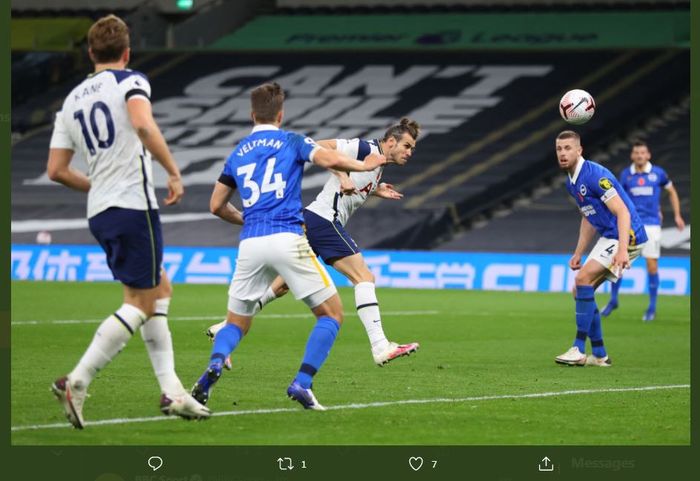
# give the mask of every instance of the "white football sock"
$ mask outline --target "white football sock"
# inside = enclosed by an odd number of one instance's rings
[[[142,325],[146,318],[145,313],[133,305],[123,304],[117,311],[102,322],[95,333],[92,341],[75,368],[68,376],[73,387],[77,389],[86,389],[92,381],[97,373],[102,369],[121,351],[137,329]]]
[[[381,321],[381,317],[375,292],[375,285],[370,282],[361,282],[354,286],[355,294],[355,299],[358,315],[364,326],[370,341],[373,354],[377,354],[383,351],[389,343],[384,333]]]
[[[271,286],[270,286],[259,300],[256,309],[255,313],[259,312],[262,308],[270,302],[276,299],[277,297],[274,292]]]
[[[154,315],[145,322],[141,328],[141,335],[146,345],[151,362],[162,392],[173,396],[184,394],[185,390],[175,371],[175,366],[171,332],[168,326],[167,316],[170,302],[170,298],[163,298],[156,301]]]
[[[224,320],[218,323],[211,326],[210,326],[209,330],[213,333],[215,337],[218,332],[224,327],[225,327],[227,323],[227,319],[224,319]]]

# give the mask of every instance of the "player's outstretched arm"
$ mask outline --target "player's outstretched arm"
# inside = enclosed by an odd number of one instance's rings
[[[324,139],[316,142],[317,144],[318,145],[324,148],[332,150],[336,150],[337,148],[337,143],[335,139]]]
[[[587,248],[590,244],[596,233],[595,228],[582,216],[577,244],[574,253],[569,262],[569,265],[572,270],[576,270],[580,269],[582,265],[581,262],[583,255]]]
[[[347,172],[333,169],[328,169],[332,174],[337,177],[340,183],[340,191],[345,195],[354,195],[358,190]],[[335,139],[325,139],[323,140],[317,141],[317,146],[318,145],[326,149],[335,150],[337,149],[337,143]]]
[[[374,196],[386,199],[399,200],[403,198],[403,194],[395,190],[393,185],[386,183],[382,182],[372,194]]]
[[[210,201],[210,210],[213,214],[230,223],[238,225],[243,225],[243,218],[242,213],[235,208],[229,201],[234,191],[234,189],[220,182],[217,182],[214,187]]]
[[[333,169],[328,169],[331,173],[338,178],[340,185],[340,191],[345,195],[352,195],[357,193],[357,189],[354,183],[347,172],[340,171]]]
[[[139,97],[134,97],[127,102],[127,108],[132,126],[136,131],[139,138],[143,144],[157,161],[161,164],[168,174],[168,196],[165,200],[165,205],[170,205],[178,203],[184,194],[184,188],[182,183],[180,171],[173,157],[161,132],[152,115],[152,108],[150,102]]]
[[[83,173],[74,169],[69,165],[75,152],[70,149],[54,148],[49,149],[49,156],[47,164],[47,174],[52,181],[60,183],[70,188],[84,192],[88,192],[91,186],[89,178]]]
[[[674,213],[674,221],[678,229],[682,231],[685,227],[685,223],[682,217],[680,209],[680,202],[679,197],[675,188],[672,184],[666,188],[669,195],[669,199]]]
[[[335,150],[326,149],[321,147],[315,150],[313,156],[312,160],[315,164],[327,169],[334,169],[349,172],[360,172],[373,170],[382,165],[386,164],[386,160],[385,156],[378,154],[371,154],[366,157],[363,162],[351,158]]]

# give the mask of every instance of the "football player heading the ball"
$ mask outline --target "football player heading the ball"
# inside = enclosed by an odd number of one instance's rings
[[[383,329],[378,302],[375,291],[374,276],[368,267],[356,243],[347,232],[344,227],[351,215],[365,203],[370,196],[397,200],[403,197],[391,184],[380,182],[384,167],[380,166],[372,171],[347,173],[335,171],[315,200],[304,209],[304,220],[309,243],[316,254],[350,280],[354,286],[356,310],[369,338],[374,362],[380,366],[400,357],[416,352],[420,348],[418,343],[399,344],[388,341]],[[386,156],[387,162],[403,166],[413,154],[420,131],[419,123],[404,117],[396,124],[388,128],[382,139],[347,139],[322,140],[317,143],[323,147],[336,150],[354,159],[363,160],[369,155],[378,153]],[[282,277],[277,277],[258,302],[258,309],[287,292],[287,287]],[[225,325],[225,321],[208,328],[207,334],[213,339],[217,332]],[[230,359],[226,359],[226,367],[230,369]]]
[[[248,331],[257,312],[258,302],[276,276],[283,276],[296,299],[303,301],[315,315],[317,321],[309,336],[302,362],[287,391],[288,397],[299,402],[305,409],[324,410],[312,391],[313,378],[327,359],[343,321],[343,307],[334,284],[310,247],[304,231],[302,211],[301,182],[305,163],[312,162],[322,167],[348,171],[373,171],[387,161],[380,153],[371,154],[362,162],[316,144],[312,139],[280,129],[283,119],[284,92],[279,84],[274,82],[261,85],[251,90],[251,116],[254,126],[250,135],[240,141],[226,160],[222,173],[215,185],[210,201],[210,211],[227,222],[242,225],[235,272],[229,288],[227,323],[216,335],[207,368],[192,389],[192,396],[203,404],[208,401],[211,389],[221,376],[225,361],[237,347]],[[243,208],[243,217],[229,202],[235,191],[239,192]]]
[[[569,263],[570,268],[576,271],[574,295],[575,299],[576,335],[572,347],[554,360],[559,364],[579,366],[590,365],[604,367],[612,365],[603,342],[601,317],[596,305],[594,295],[595,290],[606,278],[615,282],[641,252],[647,239],[643,225],[632,202],[611,172],[599,164],[583,158],[580,137],[575,131],[567,130],[557,136],[555,146],[559,167],[568,173],[566,188],[575,201],[582,215],[577,245]],[[601,236],[591,251],[586,262],[581,264],[583,254],[597,232]],[[586,338],[591,339],[592,355],[585,356]]]

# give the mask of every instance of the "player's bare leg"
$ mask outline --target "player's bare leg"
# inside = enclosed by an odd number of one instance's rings
[[[380,312],[375,290],[374,276],[369,269],[361,253],[337,259],[331,265],[351,281],[354,286],[356,307],[358,315],[366,331],[370,341],[373,357],[376,364],[382,366],[387,363],[402,356],[406,356],[417,351],[420,347],[418,343],[399,344],[388,341],[383,329]]]
[[[607,366],[611,364],[604,347],[603,340],[600,315],[595,302],[594,295],[595,289],[605,280],[608,269],[594,259],[585,263],[577,274],[573,291],[575,302],[577,333],[572,347],[564,353],[556,357],[555,362],[559,364],[574,366],[594,365]],[[585,356],[586,338],[590,338],[593,351],[593,356]]]
[[[261,299],[259,299],[255,309],[255,313],[259,312],[265,305],[274,300],[285,295],[290,290],[281,276],[277,276],[274,280]],[[224,320],[209,327],[205,332],[211,342],[214,342],[215,337],[219,330],[226,326],[228,320],[224,319]],[[228,370],[232,370],[232,362],[229,355],[224,362],[224,367]]]

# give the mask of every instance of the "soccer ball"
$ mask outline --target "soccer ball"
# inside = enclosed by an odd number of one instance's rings
[[[586,91],[579,89],[576,89],[566,92],[559,102],[559,111],[562,118],[567,122],[571,124],[580,125],[585,123],[591,119],[595,112],[595,102],[592,96]]]

